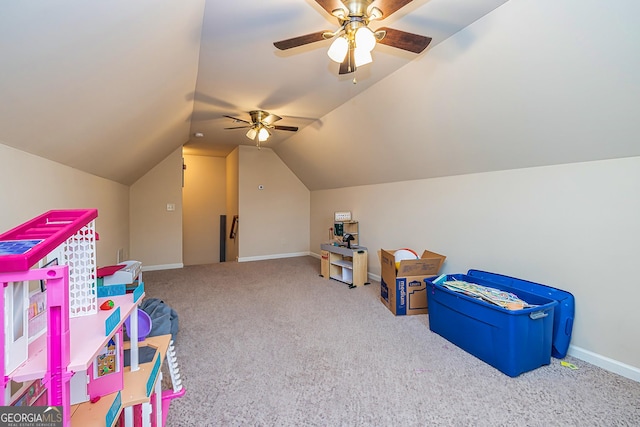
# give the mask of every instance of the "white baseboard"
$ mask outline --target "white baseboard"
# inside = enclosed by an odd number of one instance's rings
[[[629,365],[579,347],[571,345],[568,350],[567,354],[571,356],[611,372],[617,374],[635,381],[640,382],[640,368]],[[373,280],[380,281],[382,277],[368,272],[368,277]]]
[[[288,253],[282,254],[275,254],[263,256],[245,257],[239,257],[237,262],[245,262],[265,260],[296,257],[305,256],[311,255],[311,253],[307,251],[307,252]]]
[[[173,264],[156,265],[150,266],[144,266],[142,267],[142,271],[154,271],[161,270],[174,269],[183,268],[185,264],[181,263],[177,263]]]
[[[567,354],[596,366],[638,382],[640,382],[640,368],[632,366],[587,350],[576,346],[571,345],[568,350]]]

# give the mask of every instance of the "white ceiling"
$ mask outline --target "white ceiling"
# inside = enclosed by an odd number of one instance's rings
[[[503,0],[415,0],[388,18],[371,24],[372,29],[385,26],[434,38],[427,50],[417,55],[382,45],[375,47],[373,63],[361,68],[354,74],[338,76],[338,64],[332,63],[326,54],[330,40],[284,51],[274,48],[273,42],[323,30],[336,30],[338,22],[313,0],[228,1],[212,0],[112,0],[108,2],[80,0],[4,2],[0,16],[0,143],[124,184],[131,184],[181,145],[191,154],[225,155],[239,144],[253,144],[241,130],[223,130],[236,124],[224,114],[246,119],[250,110],[263,109],[284,117],[278,124],[301,127],[317,124],[331,111],[411,61],[428,54],[433,47],[507,1]],[[294,133],[276,130],[267,145],[275,147]],[[204,138],[193,138],[195,132],[204,133]]]

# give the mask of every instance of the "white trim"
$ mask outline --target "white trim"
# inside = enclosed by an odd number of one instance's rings
[[[584,349],[583,348],[571,345],[568,350],[567,354],[581,360],[611,372],[617,374],[635,381],[640,382],[640,368],[632,366],[610,358]],[[379,275],[368,273],[369,280],[381,281],[381,277]]]
[[[596,353],[584,349],[576,346],[571,345],[568,350],[567,354],[581,360],[611,372],[617,374],[635,381],[640,382],[640,368],[632,366]],[[371,273],[367,273],[369,278],[377,281],[381,280],[380,276]]]
[[[183,268],[185,264],[181,263],[177,263],[173,264],[156,265],[150,266],[144,266],[142,267],[142,271],[152,271],[163,270],[174,269]]]
[[[237,262],[246,262],[264,260],[274,259],[287,258],[312,255],[308,251],[306,252],[291,253],[279,254],[267,255],[263,256],[245,257],[239,257]]]
[[[635,381],[640,382],[640,368],[632,366],[582,348],[571,345],[568,350],[568,355],[572,356],[589,363],[604,369]]]

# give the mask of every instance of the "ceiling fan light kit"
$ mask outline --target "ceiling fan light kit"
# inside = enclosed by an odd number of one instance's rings
[[[327,53],[332,60],[338,63],[342,63],[345,59],[348,52],[352,49],[354,53],[356,67],[372,62],[371,52],[375,46],[377,41],[376,37],[372,31],[366,26],[361,26],[354,31],[348,32],[335,39],[332,43]]]
[[[365,26],[364,26],[357,29],[355,33],[355,49],[362,49],[371,52],[374,48],[377,41],[372,30]]]
[[[355,66],[358,67],[372,62],[373,60],[371,53],[372,52],[362,49],[355,49],[354,52]]]
[[[256,126],[249,129],[246,134],[247,138],[255,141],[257,137],[257,145],[260,149],[260,143],[266,141],[270,136],[270,134],[266,127],[261,124],[256,125]]]
[[[349,41],[345,37],[341,36],[333,41],[327,53],[330,58],[335,62],[339,63],[343,62],[348,52],[349,48]]]
[[[251,139],[249,140],[254,140],[258,132],[257,131],[255,128],[250,128],[246,134],[247,138]]]
[[[270,134],[266,128],[261,126],[258,132],[258,140],[259,142],[263,142],[267,140],[269,138]]]
[[[273,44],[279,49],[284,50],[336,37],[326,54],[334,61],[340,63],[339,74],[353,73],[358,67],[372,62],[371,52],[378,42],[386,45],[416,53],[420,53],[431,43],[431,38],[423,36],[389,28],[384,28],[373,31],[367,26],[371,21],[379,20],[390,15],[413,0],[377,0],[376,4],[381,7],[368,7],[376,0],[340,0],[345,7],[331,9],[335,1],[329,0],[315,0],[319,5],[338,20],[340,27],[335,31],[323,31],[276,42]]]

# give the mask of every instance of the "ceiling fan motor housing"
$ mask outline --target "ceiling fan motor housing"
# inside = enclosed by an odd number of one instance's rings
[[[342,0],[342,2],[347,8],[349,13],[347,14],[351,17],[356,16],[366,16],[368,7],[374,0]]]

